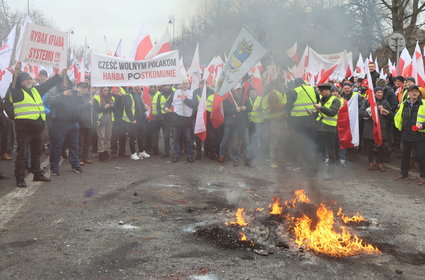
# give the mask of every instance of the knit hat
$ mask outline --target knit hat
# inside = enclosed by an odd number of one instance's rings
[[[376,86],[374,89],[375,92],[379,91],[383,91],[383,88],[379,86]]]
[[[411,77],[407,77],[405,81],[410,81],[416,84],[415,78]]]

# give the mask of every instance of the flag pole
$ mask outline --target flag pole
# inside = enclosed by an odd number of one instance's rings
[[[304,92],[313,104],[316,104],[310,96],[304,86],[302,84],[300,85]],[[288,71],[290,74],[294,79],[295,81],[295,77],[294,75],[289,69],[288,67]],[[316,109],[318,112],[322,117],[323,119],[323,115],[321,111],[317,109]]]
[[[313,104],[316,104],[310,96],[307,91],[302,84],[300,85],[303,90],[307,96]],[[294,80],[296,79],[294,75],[289,69],[288,67],[288,71],[290,74],[294,79]]]

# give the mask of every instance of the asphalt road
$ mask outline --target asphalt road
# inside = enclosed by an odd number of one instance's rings
[[[344,168],[337,168],[333,179],[326,181],[321,178],[313,180],[292,166],[286,166],[275,169],[259,166],[255,168],[241,167],[234,168],[230,162],[223,164],[204,159],[193,164],[183,161],[175,163],[159,158],[136,161],[119,159],[104,163],[97,162],[83,168],[84,174],[74,174],[66,161],[61,166],[61,175],[44,184],[33,184],[25,190],[15,189],[14,180],[0,181],[0,279],[200,279],[208,280],[231,279],[425,279],[425,188],[418,186],[415,178],[401,183],[392,180],[399,172],[390,169],[385,173],[367,171],[367,162],[362,158]],[[225,222],[231,220],[238,206],[251,210],[257,207],[268,207],[272,197],[290,198],[292,190],[304,189],[314,203],[324,202],[335,207],[342,206],[347,215],[359,212],[367,219],[374,222],[373,226],[349,229],[377,247],[383,254],[368,256],[364,255],[346,258],[331,258],[309,252],[300,252],[295,244],[289,240],[287,248],[273,247],[263,255],[250,249],[232,248],[196,233],[197,229],[213,225],[223,226]],[[10,163],[0,162],[4,171],[11,173]]]

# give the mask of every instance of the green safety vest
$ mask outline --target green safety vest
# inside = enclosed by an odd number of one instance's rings
[[[264,117],[264,119],[268,119],[279,118],[283,116],[284,116],[285,112],[286,111],[282,110],[278,112],[273,112],[273,114],[270,110],[269,102],[269,98],[270,94],[276,94],[279,103],[283,105],[287,103],[286,95],[277,90],[274,90],[270,92],[262,99],[262,110]]]
[[[406,100],[407,100],[408,96],[408,90],[404,90],[401,101],[402,102]]]
[[[100,97],[97,93],[94,97],[94,101],[95,99],[98,103],[100,108]],[[98,115],[98,122],[103,116],[103,112],[99,112]],[[114,123],[115,120],[113,111],[111,111],[111,119]],[[112,99],[115,103],[115,100],[114,96],[112,96]]]
[[[36,88],[32,87],[30,90],[33,97],[25,90],[23,88],[22,90],[24,97],[22,101],[18,102],[13,102],[12,95],[10,95],[10,102],[13,104],[15,119],[23,119],[38,120],[41,116],[42,120],[46,120],[45,110],[41,96]]]
[[[166,114],[167,112],[164,110],[166,102],[171,98],[171,95],[166,98],[165,96],[161,94],[160,103],[161,112],[162,114]]]
[[[297,96],[292,108],[291,112],[291,116],[294,117],[300,117],[309,116],[307,110],[314,111],[316,110],[314,106],[314,103],[310,100],[315,100],[316,98],[316,94],[314,89],[312,86],[304,85],[303,84],[304,89],[300,86],[294,89],[297,94]],[[304,90],[305,88],[306,92]]]
[[[159,110],[158,109],[160,105],[159,103],[158,105],[158,97],[159,97],[161,93],[158,90],[154,95],[152,99],[152,114],[155,116],[159,114]]]
[[[134,117],[135,114],[135,102],[133,97],[132,94],[127,93],[124,89],[120,87],[120,90],[122,94],[126,96],[130,96],[131,102],[131,110]],[[123,112],[122,120],[126,122],[131,123],[131,122],[126,112],[125,108],[124,107]]]
[[[321,121],[325,124],[327,125],[336,127],[337,125],[338,114],[332,117],[328,116],[323,113],[319,113],[318,118],[317,116],[316,121]],[[330,108],[334,99],[335,99],[335,96],[331,96],[327,102],[323,105],[323,107]]]
[[[250,101],[252,105],[252,111],[248,113],[249,121],[255,123],[260,123],[264,121],[264,115],[262,111],[262,97],[257,95],[253,103],[251,98],[250,97]]]
[[[396,114],[394,118],[395,127],[400,131],[402,130],[402,115],[405,104],[404,103],[401,103],[400,107]],[[423,104],[419,106],[416,122],[416,125],[420,124],[425,122],[425,104]],[[423,130],[419,130],[419,132],[425,132],[425,129],[421,129]]]
[[[215,94],[212,94],[208,96],[206,102],[206,111],[211,113],[212,112],[212,108]]]

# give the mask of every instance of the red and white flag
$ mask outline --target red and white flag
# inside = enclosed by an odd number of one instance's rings
[[[3,98],[6,94],[7,90],[12,82],[13,78],[13,76],[11,72],[9,71],[7,67],[0,64],[0,97]]]
[[[193,58],[191,64],[189,68],[189,76],[191,83],[191,87],[192,91],[196,90],[199,86],[200,77],[201,73],[200,61],[199,54],[199,43],[197,43]]]
[[[318,85],[319,85],[328,81],[330,76],[331,76],[335,69],[337,68],[338,64],[335,64],[329,68],[322,73],[321,76],[320,81],[319,79]]]
[[[289,49],[286,52],[289,57],[296,63],[298,63],[298,55],[297,46],[297,42],[295,42],[293,46]]]
[[[180,59],[180,61],[181,75],[183,80],[188,79],[188,73],[184,65],[183,59],[183,55]]]
[[[0,48],[0,64],[5,66],[7,67],[9,66],[13,51],[15,43],[16,33],[16,24],[12,29],[7,37],[4,41]]]
[[[373,122],[373,138],[375,143],[377,147],[381,146],[383,141],[382,136],[379,114],[375,97],[374,93],[372,80],[371,76],[370,71],[367,71],[367,81],[368,79],[369,88],[367,91],[367,96],[368,100],[371,110],[371,115]]]
[[[397,75],[396,67],[394,65],[388,57],[388,65],[389,73],[394,77],[398,76]]]
[[[171,49],[171,36],[168,31],[169,30],[166,30],[159,41],[153,46],[151,50],[147,53],[146,58],[146,59],[150,59],[162,53],[169,52]]]
[[[401,53],[399,60],[398,69],[398,73],[403,76],[406,77],[410,77],[412,74],[412,59],[407,49],[408,48],[404,48]]]
[[[118,44],[114,53],[114,56],[117,57],[122,57],[122,40],[121,38]]]
[[[380,68],[379,67],[377,58],[375,58],[374,63],[376,67],[376,68],[378,72]]]
[[[215,93],[214,96],[212,107],[212,111],[210,116],[210,120],[213,127],[217,128],[224,123],[224,117],[223,104],[224,100],[228,98],[230,96],[230,92],[228,92],[228,93],[222,96]]]
[[[413,57],[412,66],[412,75],[415,79],[417,84],[421,87],[425,87],[425,77],[424,64],[423,57],[418,43],[417,41]]]
[[[144,60],[149,52],[152,48],[152,44],[150,36],[145,28],[141,28],[138,33],[133,43],[130,53],[129,57],[130,59],[139,60]]]
[[[263,95],[264,90],[262,78],[260,72],[258,65],[257,67],[254,67],[254,70],[253,75],[251,79],[252,83],[252,87],[254,87],[257,92],[261,95]],[[260,61],[259,64],[261,64]]]
[[[357,77],[359,77],[363,78],[364,76],[364,62],[361,54],[360,52],[359,56],[356,66],[355,72]]]
[[[194,134],[204,143],[207,137],[206,121],[207,123],[206,104],[206,92],[207,86],[205,80],[200,100],[198,105],[196,119],[195,123]]]
[[[344,103],[339,110],[337,123],[338,135],[340,143],[340,149],[346,149],[358,146],[359,144],[359,129],[358,106],[358,97],[356,92],[351,98],[348,102],[344,99],[343,100]]]

